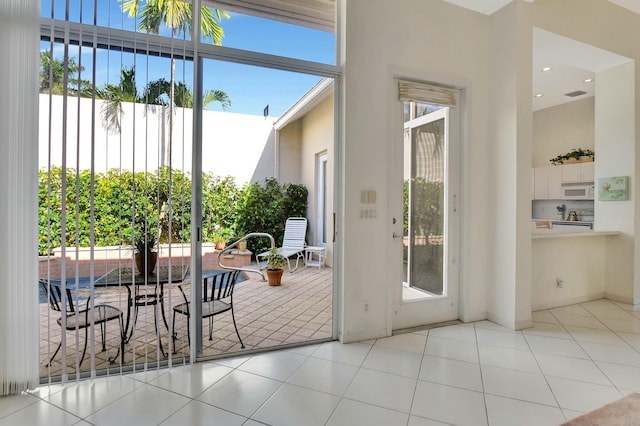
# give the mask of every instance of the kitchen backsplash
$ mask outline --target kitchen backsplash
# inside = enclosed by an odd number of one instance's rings
[[[565,220],[569,211],[576,211],[579,221],[593,221],[594,217],[594,201],[590,200],[577,200],[573,201],[567,200],[534,200],[532,203],[532,219]],[[565,206],[562,218],[558,213],[558,207],[563,205]]]

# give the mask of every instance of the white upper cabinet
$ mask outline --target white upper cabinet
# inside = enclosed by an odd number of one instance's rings
[[[562,199],[561,182],[561,176],[562,174],[561,167],[557,166],[549,166],[545,167],[534,168],[534,199],[540,200],[541,199]]]
[[[588,162],[586,163],[582,163],[563,165],[559,167],[562,169],[561,178],[562,183],[571,183],[594,182],[594,162]]]

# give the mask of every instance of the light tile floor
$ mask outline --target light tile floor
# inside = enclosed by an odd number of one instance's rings
[[[596,301],[533,313],[534,327],[514,332],[487,321],[454,325],[353,344],[325,343],[252,355],[239,356],[193,365],[42,387],[29,394],[0,398],[0,425],[30,424],[161,425],[353,425],[417,426],[447,424],[466,425],[556,425],[640,389],[640,314],[632,306],[602,299]]]

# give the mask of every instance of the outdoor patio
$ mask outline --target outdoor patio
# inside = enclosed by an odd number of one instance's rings
[[[280,286],[270,286],[256,274],[247,274],[245,280],[236,284],[234,295],[234,310],[239,331],[246,348],[241,348],[233,326],[231,311],[214,316],[213,341],[208,339],[208,320],[203,320],[203,356],[215,356],[328,338],[332,337],[332,269],[328,267],[319,268],[303,266],[293,273],[285,272]],[[132,339],[125,346],[124,366],[141,365],[147,362],[151,363],[169,359],[160,352],[154,327],[154,306],[140,308]],[[61,330],[56,322],[60,313],[50,311],[48,303],[41,303],[40,308],[40,374],[42,378],[59,376],[62,370],[61,353],[57,354],[50,367],[45,366],[61,338]],[[116,355],[119,344],[117,321],[107,323],[107,350],[101,353],[100,330],[95,326],[95,366],[96,370],[120,368],[120,357],[112,363],[107,359]],[[174,360],[189,356],[186,316],[177,314],[175,329],[176,334]],[[79,344],[78,361],[84,344],[84,330],[79,330],[77,340],[74,331],[67,331],[67,373],[76,373],[76,349]],[[96,294],[96,303],[110,303],[120,307],[126,312],[127,291],[123,288],[109,288]],[[165,311],[170,327],[173,315],[171,307],[184,301],[176,283],[165,285]],[[91,368],[91,340],[89,340],[86,357],[80,367],[80,372],[88,372]],[[164,350],[168,353],[169,343],[167,330],[159,317],[159,326]],[[189,284],[186,280],[183,286],[188,295]]]

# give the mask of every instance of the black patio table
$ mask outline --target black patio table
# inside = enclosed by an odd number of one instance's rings
[[[107,287],[122,286],[126,287],[128,293],[127,316],[125,328],[126,342],[130,341],[137,318],[138,308],[148,306],[156,306],[160,305],[163,321],[167,330],[169,330],[169,328],[164,307],[164,284],[184,281],[188,274],[190,268],[186,265],[175,265],[171,266],[160,266],[156,267],[153,273],[145,275],[139,273],[135,268],[127,267],[123,267],[115,268],[95,280],[95,286],[102,286]],[[154,322],[156,333],[162,354],[166,356],[159,333],[157,322],[157,312],[154,316]],[[131,308],[134,307],[134,318],[129,331]],[[140,292],[141,287],[149,287],[154,286],[153,291]],[[132,292],[131,287],[135,290]]]

